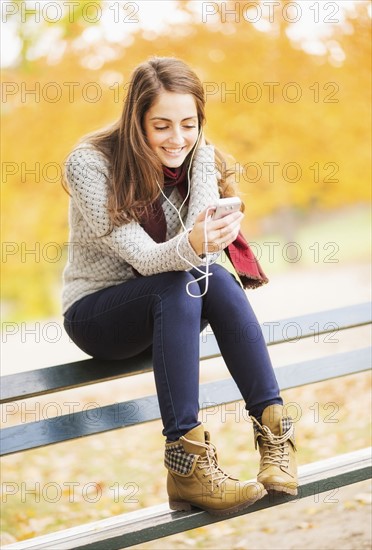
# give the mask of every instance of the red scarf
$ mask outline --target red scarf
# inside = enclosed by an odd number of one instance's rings
[[[244,288],[256,288],[268,282],[267,278],[243,235],[240,231],[235,241],[224,249],[239,276]],[[151,206],[147,213],[142,220],[141,225],[156,243],[165,242],[167,228],[166,221],[160,197]],[[184,162],[180,167],[174,169],[163,166],[165,192],[170,187],[176,187],[180,193],[181,197],[185,200],[187,193],[187,175],[188,163]]]

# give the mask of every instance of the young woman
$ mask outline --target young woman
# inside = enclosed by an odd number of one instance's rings
[[[64,272],[63,309],[66,331],[79,348],[94,357],[118,360],[135,355],[152,346],[154,373],[165,437],[165,465],[168,470],[167,486],[171,510],[187,510],[194,506],[217,515],[225,515],[245,508],[270,491],[298,494],[292,420],[283,414],[283,402],[260,328],[242,287],[254,287],[268,282],[239,230],[243,215],[239,210],[219,219],[211,218],[217,199],[236,195],[221,155],[203,136],[205,98],[201,81],[186,64],[179,59],[155,57],[137,67],[133,73],[121,118],[110,127],[83,138],[67,158],[66,177],[70,195],[70,256]],[[225,362],[242,395],[254,425],[255,441],[259,447],[261,459],[257,483],[241,482],[224,473],[218,465],[216,449],[198,419],[199,363],[199,332],[209,323],[212,327]],[[240,274],[237,278],[215,261],[224,249]]]

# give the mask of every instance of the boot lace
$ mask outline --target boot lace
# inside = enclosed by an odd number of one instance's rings
[[[203,477],[210,477],[209,481],[211,484],[211,491],[214,491],[215,487],[219,488],[224,481],[230,477],[230,475],[223,472],[219,466],[217,461],[216,452],[216,447],[211,443],[206,444],[208,445],[200,444],[206,451],[205,455],[198,458],[197,463],[199,469],[204,470]],[[190,441],[192,443],[195,445],[195,441]],[[187,442],[188,440],[184,437]]]
[[[290,461],[287,441],[293,436],[294,428],[293,423],[290,427],[283,435],[279,436],[274,435],[266,425],[261,426],[259,422],[253,417],[252,418],[258,426],[263,447],[265,448],[263,460],[263,464],[267,464],[288,467]]]

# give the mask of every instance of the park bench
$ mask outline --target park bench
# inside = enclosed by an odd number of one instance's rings
[[[202,511],[172,512],[165,503],[141,510],[115,516],[87,524],[3,546],[4,550],[19,549],[80,549],[113,550],[131,546],[217,522],[222,520]],[[85,421],[87,417],[81,412],[61,416],[58,421],[41,420],[2,429],[0,454],[7,455],[142,423],[160,418],[157,396],[153,395],[102,407],[95,423]],[[129,360],[116,362],[91,359],[1,377],[1,403],[10,404],[25,399],[146,372],[152,369],[151,356],[145,353]],[[257,502],[247,510],[229,517],[246,514],[293,500],[329,491],[333,489],[368,479],[371,473],[371,449],[367,448],[301,466],[299,472],[300,487],[298,496],[267,496]],[[269,346],[285,342],[337,332],[369,324],[371,320],[370,304],[366,303],[301,316],[260,325]],[[341,353],[278,367],[275,371],[281,389],[287,389],[365,371],[370,368],[370,348],[361,348]],[[241,400],[241,396],[234,382],[229,379],[200,384],[200,403],[203,408],[235,402]],[[201,340],[201,361],[221,355],[213,334],[208,332]],[[118,406],[121,414],[117,414]]]

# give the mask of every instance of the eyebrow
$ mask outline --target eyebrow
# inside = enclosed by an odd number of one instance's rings
[[[173,121],[169,119],[164,117],[153,117],[149,120],[161,120],[169,122],[171,122]],[[187,120],[193,119],[197,119],[197,116],[189,116],[191,117],[187,117],[181,120],[181,122],[183,122]]]

